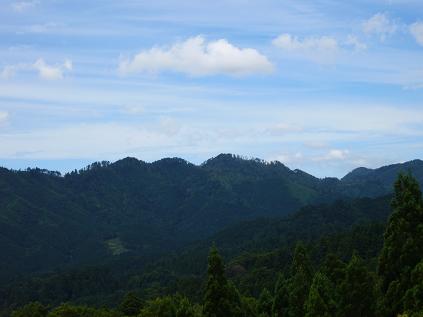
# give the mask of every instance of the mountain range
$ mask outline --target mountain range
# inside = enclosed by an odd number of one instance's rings
[[[195,165],[179,158],[167,158],[149,164],[131,157],[113,163],[97,162],[79,171],[74,171],[63,176],[56,172],[38,169],[19,171],[0,169],[0,247],[2,251],[0,281],[9,281],[17,276],[23,276],[86,264],[94,264],[121,256],[139,256],[145,259],[153,259],[195,241],[207,239],[224,229],[242,222],[255,220],[259,218],[276,218],[286,216],[305,206],[333,203],[340,200],[380,197],[392,193],[392,183],[400,172],[410,172],[423,184],[423,161],[417,160],[375,169],[358,168],[341,179],[333,178],[320,179],[300,170],[292,170],[279,162],[267,162],[257,159],[247,159],[231,154],[221,154],[199,165]]]

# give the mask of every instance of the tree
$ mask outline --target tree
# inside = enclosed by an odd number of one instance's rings
[[[410,175],[400,174],[395,184],[395,191],[392,203],[393,212],[389,220],[384,236],[384,245],[379,260],[378,272],[381,279],[381,285],[384,296],[384,304],[388,315],[394,316],[404,310],[404,296],[409,289],[413,287],[411,279],[411,274],[418,263],[422,260],[423,250],[423,207],[421,190],[417,181]]]
[[[311,285],[313,276],[312,269],[305,246],[301,243],[298,243],[295,250],[293,259],[292,268],[292,276],[289,281],[288,288],[288,316],[293,317],[304,316],[304,304],[307,299],[309,294],[309,290]]]
[[[411,280],[414,286],[407,291],[405,295],[404,302],[404,307],[407,312],[412,313],[423,312],[423,259],[414,269],[411,274]]]
[[[277,280],[275,288],[275,293],[273,305],[272,310],[274,316],[277,317],[281,317],[286,316],[288,308],[289,303],[288,288],[287,281],[284,276],[280,274]]]
[[[83,306],[76,306],[68,304],[62,304],[51,311],[47,316],[50,317],[117,317],[122,315],[116,312],[104,309],[97,309],[89,307]]]
[[[43,317],[47,316],[48,311],[47,307],[38,302],[32,302],[14,311],[11,315],[13,317]]]
[[[217,249],[214,245],[210,251],[208,259],[208,264],[206,288],[204,300],[203,313],[204,317],[228,317],[237,316],[240,309],[237,303],[233,301],[235,296],[233,287],[230,287],[225,275],[225,270],[222,258],[218,253]]]
[[[340,316],[351,317],[361,316],[362,317],[373,317],[375,314],[376,301],[375,294],[375,280],[372,274],[368,270],[361,258],[355,253],[354,253],[346,268],[344,281],[341,283],[340,290]]]
[[[336,286],[341,284],[340,283],[345,279],[345,274],[346,264],[336,255],[332,253],[329,253],[326,257],[321,269],[322,273],[329,279],[332,284]]]
[[[195,309],[194,308],[190,302],[186,297],[179,296],[178,299],[176,310],[176,316],[174,317],[195,317],[196,315]]]
[[[327,276],[319,272],[315,274],[310,290],[308,298],[305,304],[305,317],[328,317],[335,316],[336,312],[336,301],[335,290],[334,286],[327,277]]]
[[[131,292],[125,295],[119,307],[119,309],[124,315],[129,316],[133,316],[137,315],[140,311],[142,307],[142,303],[141,299],[138,298],[135,293]]]
[[[176,317],[176,306],[171,296],[167,296],[165,297],[161,297],[148,301],[143,308],[138,316],[141,317]]]
[[[258,308],[261,315],[270,317],[272,316],[272,312],[273,298],[270,292],[265,288],[264,288],[261,293],[259,297]]]

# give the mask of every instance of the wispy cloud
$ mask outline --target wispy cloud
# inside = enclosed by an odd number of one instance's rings
[[[35,70],[38,74],[40,78],[47,80],[58,80],[63,78],[65,72],[72,71],[73,67],[72,61],[68,59],[65,60],[63,64],[58,64],[54,65],[48,64],[42,58],[38,58],[33,64],[29,64],[23,63],[12,65],[6,65],[0,74],[0,77],[4,79],[9,79],[16,75],[17,72],[22,71],[28,71]]]
[[[413,36],[418,44],[422,46],[423,46],[423,22],[416,22],[410,26],[410,31]]]
[[[316,61],[324,62],[328,62],[332,60],[334,55],[338,54],[339,48],[338,41],[334,38],[329,36],[313,37],[308,37],[301,39],[297,37],[287,33],[280,35],[272,41],[273,45],[284,51],[296,54],[302,55]]]
[[[226,75],[237,76],[256,74],[266,74],[273,71],[273,66],[266,56],[263,55],[253,48],[239,48],[224,39],[207,42],[203,36],[196,36],[175,44],[168,48],[161,48],[155,47],[148,50],[142,51],[130,59],[122,60],[119,65],[119,71],[121,74],[142,73],[158,73],[166,71],[177,72],[187,74],[193,76],[202,76],[222,74]]]
[[[341,160],[345,160],[349,158],[350,151],[349,150],[341,149],[331,149],[324,155],[313,158],[313,160],[318,161],[326,161]]]
[[[385,41],[386,37],[391,35],[396,32],[398,27],[396,23],[388,17],[388,15],[384,13],[377,13],[367,20],[362,24],[362,28],[364,32],[369,35],[375,35],[379,37],[381,41]]]
[[[11,4],[14,11],[18,12],[22,12],[32,8],[38,5],[39,3],[39,1],[35,0],[31,1],[17,1]]]
[[[345,44],[346,46],[350,46],[356,51],[361,51],[367,49],[367,45],[360,40],[357,36],[353,35],[348,35],[347,40],[346,38]]]
[[[302,40],[290,34],[282,34],[272,41],[273,44],[278,47],[285,50],[300,51],[304,51],[311,52],[316,51],[332,52],[338,50],[338,45],[337,40],[333,38],[328,36],[316,37],[310,37],[302,39]]]
[[[4,124],[6,121],[7,123],[7,121],[9,117],[9,113],[5,111],[0,111],[0,126]]]

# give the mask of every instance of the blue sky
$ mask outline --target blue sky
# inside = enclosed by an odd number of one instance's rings
[[[12,168],[32,166],[68,171],[98,160],[116,160],[130,155],[146,161],[176,156],[198,163],[223,152],[280,161],[292,168],[299,168],[318,176],[341,176],[358,166],[374,167],[423,157],[423,2],[417,0],[329,1],[268,0],[160,1],[123,1],[0,0],[0,165]]]

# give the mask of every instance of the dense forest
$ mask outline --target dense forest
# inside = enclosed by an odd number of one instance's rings
[[[423,183],[423,162],[417,161],[394,165],[375,170],[358,169],[341,179],[318,179],[301,171],[291,171],[280,163],[244,159],[231,155],[221,155],[198,166],[176,159],[167,159],[149,164],[133,159],[127,159],[111,164],[106,161],[63,176],[44,170],[10,171],[5,169],[0,172],[0,230],[2,247],[0,301],[1,316],[76,316],[216,316],[419,316],[423,315],[423,204],[419,182]]]

